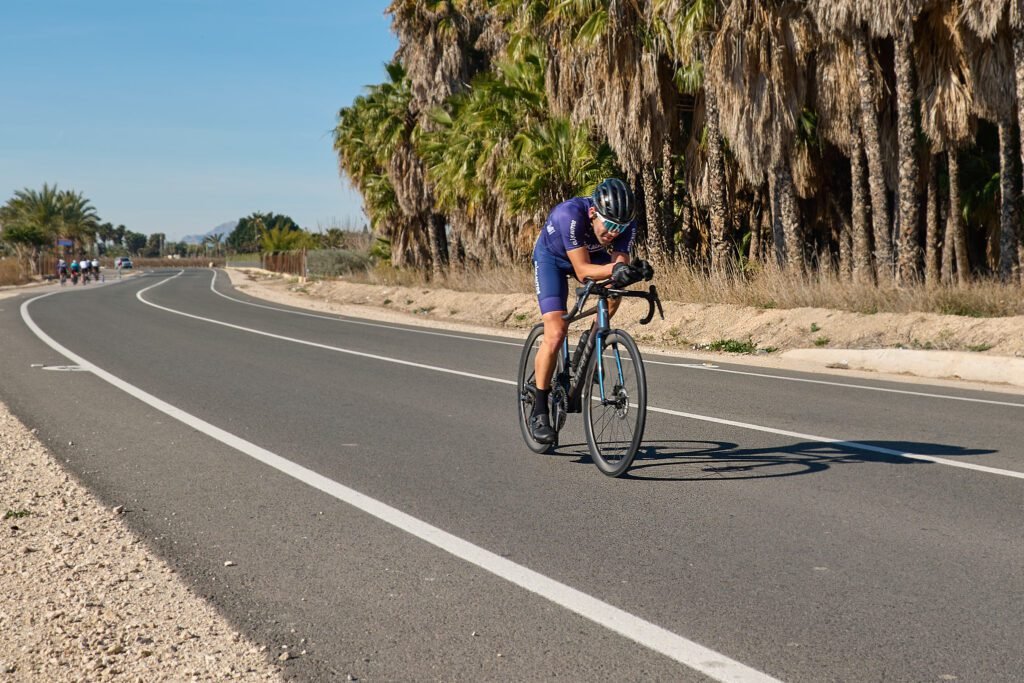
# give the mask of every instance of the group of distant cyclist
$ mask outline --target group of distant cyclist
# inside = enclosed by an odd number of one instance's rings
[[[100,265],[98,259],[90,259],[83,257],[80,261],[73,258],[69,265],[64,259],[59,259],[56,267],[57,271],[57,276],[62,287],[70,279],[73,285],[77,285],[80,278],[85,285],[91,280],[100,281]]]

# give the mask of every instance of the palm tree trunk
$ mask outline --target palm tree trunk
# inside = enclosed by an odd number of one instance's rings
[[[769,178],[769,188],[771,211],[771,221],[774,251],[777,264],[781,267],[785,267],[787,255],[787,248],[786,239],[781,216],[779,179],[776,174],[771,174]]]
[[[970,269],[966,238],[961,205],[958,150],[948,151],[950,184],[950,218],[951,234],[956,261],[957,281],[962,284],[970,280]]]
[[[851,193],[852,197],[851,210],[852,235],[853,280],[858,283],[873,283],[874,277],[871,260],[871,241],[868,226],[868,192],[866,187],[865,176],[864,154],[860,149],[856,149],[851,156]]]
[[[439,276],[447,269],[448,259],[448,245],[445,230],[446,221],[444,215],[431,213],[427,219],[428,229],[428,234],[432,271],[435,276]]]
[[[828,200],[834,216],[838,222],[838,233],[834,235],[838,245],[839,259],[837,271],[842,281],[851,281],[853,272],[852,255],[852,228],[850,218],[843,210],[833,193],[829,193]]]
[[[725,185],[725,171],[717,99],[711,88],[705,88],[705,99],[709,174],[711,187],[710,210],[712,241],[712,270],[722,269],[727,261],[729,252],[726,236],[728,231],[726,208]]]
[[[1012,274],[1014,257],[1016,253],[1017,234],[1014,218],[1014,201],[1015,197],[1013,179],[1014,171],[1013,167],[1012,122],[1003,120],[999,124],[1000,170],[1000,237],[999,270],[1000,277],[1004,282],[1009,281]]]
[[[663,202],[661,218],[663,231],[663,242],[665,246],[667,259],[674,262],[677,256],[675,235],[677,228],[675,209],[675,202],[676,196],[674,184],[675,176],[675,169],[671,144],[667,135],[663,147],[662,172],[662,184],[661,191]]]
[[[959,170],[958,150],[953,149],[947,152],[947,159],[949,175],[949,196],[946,233],[943,245],[942,264],[943,281],[948,283],[959,282],[966,282],[969,274],[960,197]],[[954,265],[956,277],[954,281]]]
[[[913,109],[914,84],[913,80],[912,53],[913,20],[910,12],[906,12],[902,30],[897,33],[895,44],[896,87],[897,103],[899,159],[899,221],[900,231],[898,239],[899,251],[898,277],[900,282],[906,283],[918,280],[920,252],[918,245],[918,233],[919,215],[917,191],[919,168],[916,146],[916,128]]]
[[[800,217],[793,180],[787,161],[783,160],[777,166],[773,176],[774,183],[773,194],[773,227],[776,243],[776,250],[780,263],[784,262],[787,269],[796,274],[802,274],[804,270],[804,254],[800,231]],[[783,241],[780,246],[780,236]]]
[[[756,262],[760,260],[761,240],[760,241],[761,225],[761,212],[760,202],[761,192],[757,191],[751,205],[749,216],[749,227],[751,235],[749,246],[748,262]]]
[[[664,263],[666,259],[666,246],[664,238],[659,195],[659,188],[656,179],[653,166],[649,163],[644,165],[641,175],[642,179],[647,226],[647,247],[651,255],[655,257],[658,262]]]
[[[927,285],[932,286],[936,285],[940,282],[939,259],[939,208],[937,167],[939,159],[938,155],[932,155],[930,159],[930,166],[928,175],[926,214],[925,267],[925,281]]]
[[[890,230],[890,223],[882,161],[879,127],[874,105],[875,97],[875,89],[871,79],[866,38],[862,30],[857,30],[852,41],[858,74],[862,133],[868,164],[873,229],[876,253],[875,254],[878,276],[880,280],[892,279],[892,252]]]

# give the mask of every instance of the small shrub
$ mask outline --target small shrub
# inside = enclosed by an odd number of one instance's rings
[[[515,314],[514,318],[516,322],[520,322],[520,323],[526,320],[529,316],[529,314],[525,313]]]
[[[816,324],[818,323],[812,323],[810,327],[810,331],[811,333],[818,332],[821,328]]]
[[[392,300],[390,299],[386,299],[383,301],[383,305],[388,305],[392,303]]]
[[[757,351],[756,345],[751,340],[743,341],[732,339],[722,339],[710,343],[704,346],[707,350],[741,354],[751,354]]]
[[[13,519],[17,519],[27,517],[32,513],[26,509],[18,510],[14,510],[8,509],[5,513],[3,520]]]
[[[985,343],[980,343],[982,344],[970,345],[967,346],[968,350],[974,352],[982,352],[992,349],[993,345]]]
[[[818,347],[822,347],[828,345],[830,341],[829,337],[821,336],[814,340],[814,345]]]

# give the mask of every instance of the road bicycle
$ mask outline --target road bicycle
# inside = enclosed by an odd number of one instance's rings
[[[596,325],[581,337],[574,353],[570,357],[568,335],[557,357],[549,398],[549,415],[556,438],[552,444],[542,443],[533,438],[529,423],[536,401],[535,358],[543,336],[543,323],[534,326],[526,339],[519,365],[517,381],[518,418],[523,437],[530,450],[537,453],[550,453],[558,447],[558,433],[564,426],[569,413],[583,413],[586,438],[592,459],[601,472],[616,478],[629,470],[643,437],[647,406],[647,388],[643,362],[634,340],[626,331],[609,327],[608,298],[644,298],[649,304],[647,315],[639,322],[644,325],[652,321],[655,308],[664,320],[661,302],[654,284],[646,291],[615,288],[613,280],[594,281],[586,278],[584,286],[576,289],[577,300],[574,308],[563,317],[570,323],[597,314]],[[597,304],[587,310],[582,310],[590,296],[597,296]]]

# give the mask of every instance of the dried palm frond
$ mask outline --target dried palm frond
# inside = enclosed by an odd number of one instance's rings
[[[1011,39],[1008,24],[1004,21],[999,24],[999,30],[991,35],[990,39],[980,39],[970,30],[960,30],[969,62],[968,85],[973,94],[975,111],[978,116],[994,122],[1005,121],[1013,118],[1016,103],[1015,70]]]
[[[1022,4],[1017,0],[961,0],[962,7],[961,20],[968,26],[983,40],[991,39],[995,36],[1007,15],[1007,11],[1011,5],[1016,6]]]
[[[935,0],[806,0],[807,7],[823,35],[834,33],[847,33],[864,28],[872,35],[878,37],[893,37],[901,31],[908,16],[912,19],[918,16],[928,5],[933,4]]]
[[[788,2],[756,2],[752,0],[735,0],[727,11],[707,68],[707,87],[714,91],[719,100],[721,127],[743,174],[755,185],[759,185],[784,156],[795,140],[798,117],[807,99],[807,69],[812,46],[813,30],[797,4]]]
[[[817,73],[815,95],[815,105],[820,116],[819,131],[821,136],[848,156],[860,145],[860,122],[859,85],[853,51],[848,41],[836,38],[822,43],[816,59]]]
[[[948,5],[935,8],[925,14],[916,27],[915,52],[919,80],[918,92],[921,103],[921,120],[922,128],[931,141],[933,150],[937,152],[960,147],[971,138],[974,128],[974,102],[970,87],[969,67],[960,29],[957,24],[958,15],[956,9]]]

